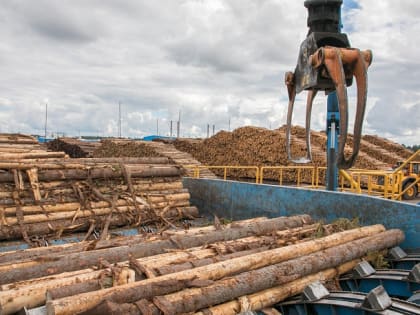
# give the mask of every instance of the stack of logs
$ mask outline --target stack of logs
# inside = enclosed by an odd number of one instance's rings
[[[42,147],[34,137],[28,135],[16,134],[0,134],[0,160],[5,161],[9,160],[36,159],[50,159],[63,158],[67,155],[63,152],[48,152],[44,149]]]
[[[101,231],[101,238],[107,238],[108,228],[130,225],[138,226],[155,222],[171,224],[170,219],[196,217],[198,213],[196,207],[191,207],[189,202],[190,194],[183,187],[181,180],[183,172],[178,166],[170,164],[168,158],[114,158],[70,159],[66,158],[22,159],[8,159],[0,160],[0,240],[23,238],[28,244],[35,245],[32,240],[45,236],[59,237],[63,232],[88,231],[86,238],[94,231]]]
[[[306,285],[316,280],[327,281],[349,271],[369,253],[385,250],[402,242],[404,237],[400,230],[387,230],[381,225],[366,226],[343,231],[339,225],[313,223],[308,215],[281,217],[272,219],[260,218],[223,225],[218,220],[213,226],[183,230],[171,230],[158,234],[147,236],[141,235],[117,239],[85,242],[31,249],[0,254],[0,314],[11,314],[22,309],[39,307],[40,314],[208,314],[233,314],[254,310],[263,310],[288,297],[300,293]]]
[[[95,150],[100,146],[100,142],[92,142],[84,141],[74,138],[57,138],[52,141],[48,142],[47,145],[48,149],[54,151],[62,151],[69,155],[72,158],[79,158],[92,157]]]

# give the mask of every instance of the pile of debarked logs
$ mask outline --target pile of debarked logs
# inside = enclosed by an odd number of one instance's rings
[[[190,206],[189,193],[183,187],[181,179],[183,172],[182,168],[170,162],[168,158],[87,158],[73,159],[48,155],[59,152],[45,152],[46,156],[40,156],[24,159],[18,154],[16,158],[10,154],[0,157],[0,240],[24,239],[28,243],[34,246],[34,238],[60,237],[64,233],[80,231],[86,232],[86,240],[93,231],[100,233],[102,239],[107,237],[110,228],[123,226],[138,226],[155,222],[170,225],[172,220],[183,218],[192,218],[198,215],[197,208]]]
[[[308,214],[290,217],[258,218],[226,224],[218,220],[208,227],[184,229],[170,229],[160,233],[82,242],[10,252],[0,254],[0,314],[10,314],[26,308],[38,308],[38,314],[232,314],[255,310],[269,311],[270,306],[302,291],[307,285],[316,280],[326,282],[350,270],[371,252],[381,252],[402,242],[405,237],[400,230],[387,230],[381,225],[356,227],[346,230],[341,225],[314,223]]]

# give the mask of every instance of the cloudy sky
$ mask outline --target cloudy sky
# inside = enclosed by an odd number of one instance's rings
[[[68,135],[118,136],[118,102],[122,103],[122,136],[139,137],[152,134],[169,135],[171,119],[175,123],[181,113],[181,137],[206,137],[208,124],[218,130],[250,125],[276,129],[285,123],[287,106],[287,92],[283,82],[285,72],[294,70],[300,44],[307,34],[306,18],[307,12],[301,0],[136,0],[2,0],[0,36],[0,132],[44,133],[45,108],[48,103],[48,133],[64,133]],[[420,0],[344,0],[343,11],[344,32],[348,34],[353,47],[373,49],[374,59],[369,71],[369,98],[363,133],[375,134],[406,144],[420,144],[420,46],[417,41],[420,30]],[[325,123],[325,98],[322,94],[315,102],[313,117],[313,129],[321,131]],[[297,101],[294,124],[304,124],[304,94]],[[350,116],[354,120],[354,89],[350,93]]]

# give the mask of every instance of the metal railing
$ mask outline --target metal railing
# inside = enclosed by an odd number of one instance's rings
[[[200,178],[200,171],[204,169],[222,169],[223,171],[223,179],[227,181],[228,174],[228,170],[255,170],[255,174],[254,179],[255,177],[255,183],[259,183],[260,173],[260,168],[257,166],[197,166],[193,165],[195,166],[186,166],[186,168],[194,169],[193,170],[193,177],[196,178]]]
[[[403,190],[402,183],[404,175],[402,170],[412,161],[418,156],[420,156],[420,150],[419,150],[403,163],[395,170],[391,171],[365,170],[359,169],[339,170],[339,180],[340,190],[355,193],[373,195],[395,200],[401,200],[403,195],[411,188],[412,188],[420,182],[420,177],[409,185],[407,185]],[[219,169],[223,170],[223,179],[228,180],[228,170],[254,170],[255,183],[264,183],[265,175],[268,171],[278,172],[278,183],[283,186],[286,173],[291,173],[295,175],[294,180],[289,179],[293,176],[288,176],[287,184],[294,183],[297,187],[309,184],[304,186],[317,189],[325,186],[327,167],[303,166],[230,166],[222,165],[216,166],[198,165],[191,165],[185,167],[193,170],[193,177],[200,178],[201,171],[205,169]]]
[[[398,196],[401,190],[402,172],[379,171],[351,169],[347,171],[340,170],[340,186],[342,191],[349,191],[355,193],[360,193],[377,196],[380,196],[387,199],[392,199],[396,200],[402,198]]]
[[[298,187],[304,182],[304,178],[303,177],[301,177],[305,175],[304,171],[306,170],[310,172],[310,187],[315,187],[316,183],[316,168],[313,166],[264,166],[260,168],[260,183],[262,184],[264,180],[264,171],[268,170],[272,170],[279,171],[279,175],[278,179],[280,185],[283,185],[283,180],[285,171],[286,172],[295,172],[296,174],[296,181],[294,181]]]

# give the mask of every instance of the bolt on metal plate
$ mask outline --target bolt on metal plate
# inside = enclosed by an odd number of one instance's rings
[[[407,253],[402,249],[398,246],[393,248],[389,251],[389,257],[393,260],[399,260],[406,257],[407,255]]]
[[[303,291],[302,296],[304,301],[308,301],[312,302],[317,301],[328,296],[329,296],[330,293],[320,281],[316,281],[307,286]]]
[[[354,277],[358,278],[362,278],[367,277],[375,273],[376,271],[370,264],[370,263],[366,261],[362,261],[353,269],[352,273]]]
[[[407,278],[409,280],[415,282],[420,283],[420,263],[417,263],[410,272]]]
[[[382,311],[386,309],[393,304],[391,299],[385,290],[383,286],[380,285],[369,292],[366,297],[362,304],[362,307],[369,310],[376,311]]]

